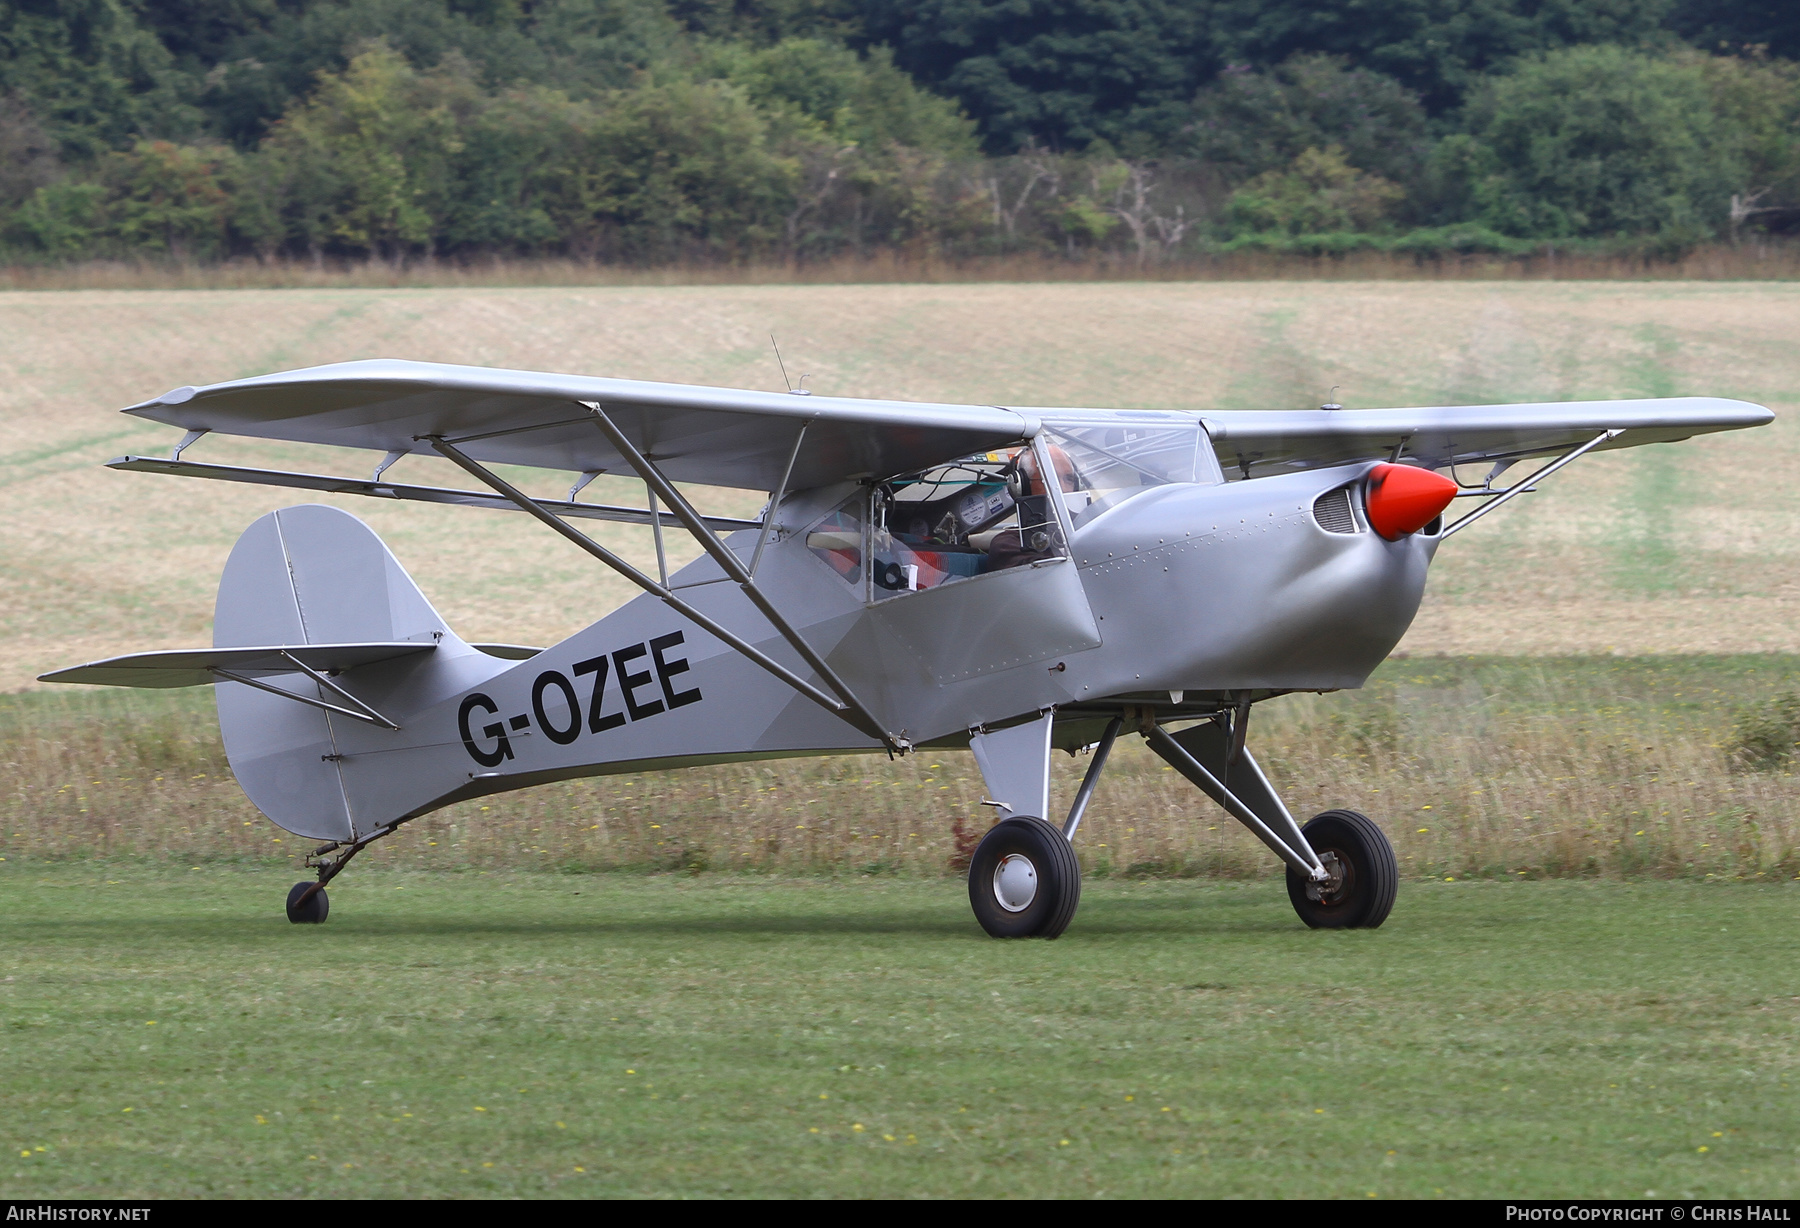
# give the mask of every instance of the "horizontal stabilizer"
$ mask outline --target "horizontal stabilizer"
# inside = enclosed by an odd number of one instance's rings
[[[433,651],[437,644],[429,642],[402,641],[365,643],[284,645],[157,651],[110,658],[41,675],[38,681],[150,688],[171,688],[211,684],[220,680],[215,671],[254,676],[288,673],[343,671],[409,655]]]
[[[544,651],[541,647],[499,643],[474,643],[470,646],[492,657],[510,660],[527,660]]]

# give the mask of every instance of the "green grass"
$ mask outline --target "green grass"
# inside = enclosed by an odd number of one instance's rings
[[[336,886],[328,925],[292,928],[279,915],[289,872],[225,866],[170,873],[123,865],[51,865],[14,859],[0,867],[0,1080],[7,1105],[0,1196],[1176,1195],[1793,1197],[1800,1193],[1799,1028],[1793,956],[1794,885],[1676,882],[1406,883],[1390,924],[1379,932],[1309,933],[1293,918],[1278,883],[1095,882],[1062,941],[996,943],[978,934],[958,881],[414,872],[357,866]]]

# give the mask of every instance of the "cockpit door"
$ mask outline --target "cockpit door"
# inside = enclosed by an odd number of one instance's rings
[[[913,557],[930,558],[955,570],[968,571],[970,559],[979,560],[977,569],[957,583],[942,583],[875,602],[870,615],[878,626],[921,658],[936,683],[948,685],[1100,645],[1100,634],[1069,551],[1070,519],[1063,501],[1065,478],[1072,470],[1067,455],[1041,435],[1009,460],[999,493],[979,486],[949,501],[960,509],[979,503],[990,529],[965,535],[970,554],[912,552]],[[871,526],[894,559],[908,557],[909,537],[879,523]],[[879,548],[872,552],[876,584],[892,579],[896,564]],[[889,504],[890,521],[903,503]],[[914,565],[903,564],[910,582]]]
[[[1039,561],[876,604],[868,613],[872,623],[917,658],[938,686],[948,685],[1099,646],[1102,640],[1074,562],[1066,556]]]

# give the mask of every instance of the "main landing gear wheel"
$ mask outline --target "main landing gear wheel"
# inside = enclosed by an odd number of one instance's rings
[[[1286,877],[1288,894],[1297,914],[1310,928],[1376,928],[1386,920],[1395,900],[1398,876],[1397,862],[1390,843],[1378,827],[1363,814],[1349,810],[1329,810],[1318,815],[1301,830],[1331,876],[1326,882],[1316,884],[1290,867]]]
[[[319,924],[326,921],[329,910],[329,902],[325,891],[322,887],[303,903],[299,903],[301,895],[315,883],[301,882],[295,884],[287,895],[286,911],[289,921],[296,924]]]
[[[1040,818],[1013,816],[993,826],[983,838],[971,858],[968,881],[971,904],[977,920],[989,935],[998,938],[1038,937],[1054,939],[1062,933],[1075,913],[1080,894],[1080,871],[1073,849],[1061,832]]]

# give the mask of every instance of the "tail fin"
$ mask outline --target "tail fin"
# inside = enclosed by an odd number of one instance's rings
[[[411,640],[434,642],[451,634],[448,627],[374,531],[353,515],[328,506],[312,504],[288,508],[265,515],[249,527],[234,546],[221,578],[214,621],[214,647],[235,647],[261,644],[344,643]]]
[[[250,526],[234,546],[221,577],[214,622],[214,647],[392,642],[409,641],[436,645],[437,651],[366,667],[393,676],[438,667],[440,658],[474,653],[448,627],[377,535],[357,517],[325,505],[303,505],[269,513]],[[247,797],[273,821],[297,835],[327,840],[352,839],[396,816],[359,816],[340,770],[335,722],[344,719],[235,682],[220,682],[215,691],[226,755]],[[276,685],[329,699],[304,675],[287,677]]]

